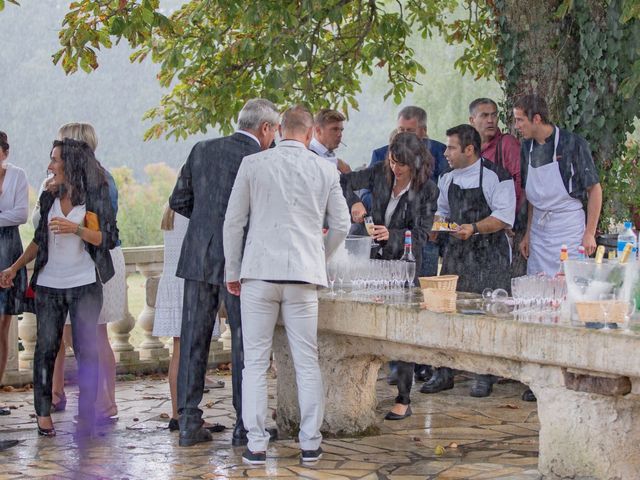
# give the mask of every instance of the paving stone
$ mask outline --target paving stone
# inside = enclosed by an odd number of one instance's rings
[[[168,431],[167,426],[170,409],[167,382],[157,378],[144,377],[133,381],[117,381],[117,395],[120,418],[118,422],[98,429],[99,436],[82,448],[78,448],[71,435],[75,428],[72,420],[77,410],[77,387],[67,386],[67,410],[53,415],[58,436],[54,438],[39,438],[36,433],[31,391],[0,393],[2,403],[21,405],[6,421],[0,419],[0,439],[13,438],[23,441],[19,446],[0,452],[0,480],[16,478],[72,478],[76,480],[98,480],[102,478],[137,480],[161,479],[284,478],[328,479],[407,480],[442,478],[504,478],[530,480],[540,478],[537,469],[538,430],[536,406],[519,401],[522,386],[514,384],[500,385],[499,393],[480,401],[468,397],[469,382],[460,377],[454,390],[434,395],[423,395],[415,391],[412,396],[413,415],[404,421],[381,423],[381,435],[359,438],[324,439],[322,460],[315,464],[301,464],[299,445],[293,438],[284,438],[269,444],[267,466],[250,467],[242,463],[243,446],[235,448],[230,445],[235,416],[231,401],[231,380],[225,376],[226,386],[205,395],[203,403],[214,402],[204,409],[204,419],[228,426],[227,430],[214,435],[213,441],[187,448],[178,448],[178,433]],[[377,387],[379,404],[377,412],[381,419],[392,405],[397,389],[379,380]],[[270,412],[275,406],[275,380],[269,380]],[[444,456],[437,456],[434,449],[439,445],[446,447]],[[451,442],[459,444],[457,449],[447,447]]]

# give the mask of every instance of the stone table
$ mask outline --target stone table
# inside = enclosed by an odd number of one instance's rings
[[[324,382],[326,408],[323,430],[327,435],[358,435],[376,432],[381,419],[375,415],[376,399],[375,384],[379,369],[386,361],[394,359],[448,367],[479,373],[488,373],[518,380],[530,386],[537,398],[540,423],[540,442],[539,471],[549,478],[579,478],[620,479],[637,478],[640,467],[640,377],[640,335],[621,331],[603,331],[568,325],[516,322],[511,315],[500,316],[462,313],[440,314],[420,309],[416,294],[400,302],[380,302],[351,296],[333,297],[321,293],[319,313],[318,341],[321,370]],[[278,424],[281,429],[296,430],[299,423],[295,377],[284,328],[278,324],[275,335],[274,348],[278,371]],[[463,297],[458,303],[458,310],[478,308],[474,300]]]

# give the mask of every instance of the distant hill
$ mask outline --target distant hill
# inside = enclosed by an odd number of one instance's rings
[[[177,169],[184,162],[192,145],[204,136],[195,136],[180,142],[159,140],[142,142],[143,131],[150,126],[141,120],[144,111],[158,103],[162,92],[156,81],[157,68],[149,60],[142,64],[129,64],[130,49],[124,44],[99,54],[100,69],[90,75],[81,72],[66,77],[61,68],[52,64],[51,56],[58,46],[57,35],[68,2],[48,0],[36,2],[23,2],[21,7],[7,6],[0,16],[0,81],[2,87],[2,104],[0,108],[0,129],[8,133],[11,146],[10,161],[26,169],[32,186],[37,187],[46,174],[50,146],[60,124],[73,121],[87,121],[95,126],[99,137],[98,158],[108,167],[128,166],[141,181],[145,164],[163,162]],[[415,40],[416,51],[426,64],[428,71],[413,95],[403,104],[415,103],[427,108],[429,115],[429,134],[434,138],[444,141],[443,135],[446,128],[467,121],[466,104],[477,96],[498,96],[500,91],[495,83],[473,81],[472,77],[462,77],[451,66],[461,49],[447,46],[441,40]],[[384,73],[364,81],[364,93],[359,97],[360,112],[351,112],[343,140],[346,145],[338,150],[339,155],[355,167],[369,162],[371,149],[385,144],[394,123],[398,105],[381,101],[386,88]],[[164,0],[161,5],[168,10],[183,3],[178,0]]]

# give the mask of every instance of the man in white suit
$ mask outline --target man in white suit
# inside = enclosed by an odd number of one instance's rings
[[[324,412],[324,394],[318,361],[317,344],[317,285],[326,286],[326,259],[343,243],[350,226],[349,212],[340,186],[338,172],[330,162],[319,162],[315,154],[307,149],[312,136],[313,118],[304,107],[292,107],[283,114],[280,130],[282,140],[275,148],[245,157],[236,177],[225,218],[223,233],[227,287],[230,292],[241,297],[245,353],[243,376],[243,420],[248,432],[248,447],[242,457],[246,463],[265,464],[269,435],[264,430],[267,413],[267,374],[274,330],[279,314],[284,322],[295,367],[301,418],[299,438],[303,463],[317,461],[322,455],[320,430]],[[243,230],[249,223],[245,248],[242,253]],[[329,227],[327,236],[323,238],[322,230],[325,217]]]

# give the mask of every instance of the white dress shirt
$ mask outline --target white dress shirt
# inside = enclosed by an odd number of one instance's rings
[[[0,227],[17,226],[26,223],[29,214],[28,197],[28,184],[25,172],[20,168],[12,164],[7,162],[1,168],[6,168],[5,176],[1,185],[0,202]]]
[[[321,157],[332,163],[336,168],[338,164],[338,159],[333,150],[328,149],[314,137],[313,137],[309,145],[309,149]]]
[[[403,190],[399,192],[397,196],[393,194],[393,188],[390,197],[385,213],[385,226],[388,226],[402,195],[409,191],[411,185],[410,181]],[[394,178],[394,189],[396,184],[396,180]]]
[[[77,287],[94,283],[96,279],[96,270],[95,263],[86,249],[84,241],[78,236],[74,234],[54,234],[49,228],[48,251],[48,257],[47,262],[39,273],[37,280],[37,285],[46,287],[63,289]],[[86,205],[77,205],[65,216],[61,209],[60,200],[56,198],[48,214],[48,221],[55,217],[62,217],[74,223],[83,225],[86,212]]]

